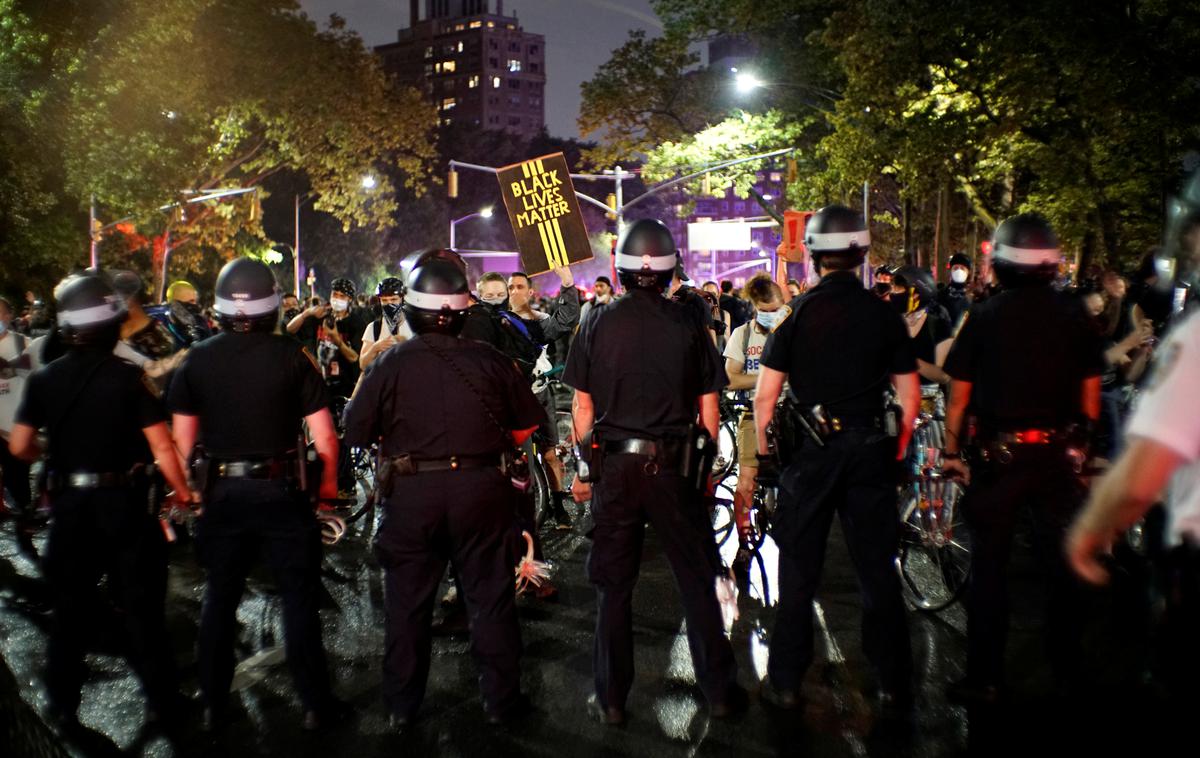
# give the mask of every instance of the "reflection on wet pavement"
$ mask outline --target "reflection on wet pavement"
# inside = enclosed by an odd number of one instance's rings
[[[997,714],[976,716],[946,702],[941,689],[963,673],[965,617],[959,605],[939,615],[910,614],[917,681],[917,705],[911,717],[883,718],[873,700],[874,680],[862,655],[858,587],[838,530],[834,527],[819,599],[818,659],[805,682],[803,714],[776,712],[758,700],[754,687],[765,672],[773,614],[761,598],[775,599],[777,551],[768,539],[740,599],[741,617],[731,633],[740,666],[740,682],[753,692],[749,713],[729,723],[712,721],[694,683],[681,609],[672,578],[651,531],[635,600],[636,679],[627,728],[605,728],[588,719],[584,703],[590,691],[594,594],[585,577],[588,517],[578,510],[575,531],[547,533],[546,542],[561,595],[556,603],[521,600],[525,685],[535,712],[505,730],[485,727],[466,639],[435,638],[430,685],[418,724],[405,735],[390,734],[379,695],[384,619],[381,572],[368,547],[372,523],[356,523],[343,543],[328,551],[323,571],[325,592],[322,615],[337,693],[357,708],[353,721],[312,737],[299,730],[300,708],[283,661],[279,604],[266,573],[254,574],[239,612],[238,670],[234,682],[236,719],[223,739],[215,742],[191,728],[175,743],[142,731],[143,705],[135,680],[116,651],[121,647],[107,610],[97,610],[94,650],[80,716],[95,735],[72,750],[77,754],[194,755],[354,755],[538,756],[871,755],[948,755],[1018,746],[1044,728],[1078,748],[1086,740],[1060,726],[1071,710],[1051,701],[1040,653],[1040,590],[1036,572],[1020,566],[1014,571],[1013,682],[1026,696]],[[47,704],[41,683],[48,601],[34,560],[19,551],[9,523],[0,531],[0,651],[20,686],[25,701],[41,713]],[[186,539],[172,547],[169,630],[189,695],[195,691],[194,645],[203,580]],[[1118,697],[1109,707],[1129,718],[1140,712]],[[728,562],[736,550],[735,537],[721,548]]]

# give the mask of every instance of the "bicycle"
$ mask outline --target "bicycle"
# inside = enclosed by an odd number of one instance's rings
[[[958,508],[963,488],[957,483],[940,475],[941,452],[944,442],[944,424],[940,417],[940,398],[925,390],[922,398],[928,401],[916,422],[907,460],[910,467],[910,480],[902,486],[899,505],[902,533],[896,563],[905,596],[913,607],[924,612],[940,612],[957,601],[966,587],[970,574],[970,541]]]

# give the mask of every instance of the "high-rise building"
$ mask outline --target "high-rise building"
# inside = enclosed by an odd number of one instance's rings
[[[410,0],[410,26],[398,31],[398,41],[375,48],[387,72],[401,84],[418,86],[437,107],[442,125],[461,124],[506,131],[528,137],[537,135],[545,126],[545,36],[523,31],[515,16],[504,16],[502,0],[424,0],[424,17],[419,16],[419,0]]]

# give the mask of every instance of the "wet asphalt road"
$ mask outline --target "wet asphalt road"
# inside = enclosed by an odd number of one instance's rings
[[[1095,594],[1096,630],[1089,639],[1092,686],[1070,698],[1057,697],[1042,656],[1042,584],[1022,544],[1013,571],[1014,620],[1009,647],[1012,700],[997,709],[970,712],[948,703],[941,690],[963,673],[965,617],[959,605],[937,615],[910,614],[918,698],[912,715],[884,717],[872,699],[874,684],[860,649],[858,588],[836,524],[819,599],[818,659],[805,684],[803,713],[781,713],[760,702],[754,689],[764,672],[773,612],[762,604],[762,579],[756,575],[740,600],[741,616],[732,633],[742,684],[753,692],[749,712],[730,722],[711,721],[694,683],[675,586],[651,530],[635,601],[637,680],[629,703],[630,723],[624,728],[607,728],[588,720],[584,702],[590,691],[594,594],[585,577],[587,514],[577,507],[575,530],[545,535],[561,595],[555,603],[521,600],[525,689],[534,704],[533,714],[504,729],[484,725],[466,639],[436,638],[429,689],[419,723],[402,736],[389,733],[379,695],[384,616],[381,573],[368,548],[370,523],[356,523],[344,543],[328,551],[324,568],[326,641],[338,695],[356,706],[355,718],[315,736],[300,731],[300,713],[282,657],[278,606],[265,573],[254,578],[240,609],[239,669],[235,681],[236,720],[218,742],[189,727],[175,742],[142,730],[143,703],[128,667],[112,653],[120,648],[106,611],[97,609],[96,643],[80,716],[90,733],[68,744],[70,752],[81,755],[476,756],[639,756],[780,755],[859,756],[990,754],[1112,754],[1127,743],[1141,755],[1172,735],[1161,704],[1137,682],[1144,667],[1142,630],[1129,603],[1108,592]],[[0,652],[21,686],[23,699],[40,713],[46,705],[40,680],[48,618],[46,595],[35,561],[17,547],[11,522],[0,523]],[[187,542],[173,546],[168,622],[187,692],[195,693],[194,644],[203,581]],[[764,545],[769,590],[774,594],[773,545]]]

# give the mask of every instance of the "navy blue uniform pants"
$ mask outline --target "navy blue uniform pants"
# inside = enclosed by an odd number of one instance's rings
[[[1065,682],[1078,674],[1079,647],[1084,629],[1084,590],[1067,565],[1063,545],[1066,530],[1080,507],[1085,493],[1061,445],[1017,448],[1010,464],[982,463],[972,467],[972,481],[965,494],[961,510],[971,535],[972,569],[966,599],[968,640],[968,678],[985,685],[1002,685],[1009,612],[1008,565],[1019,515],[1026,506],[1032,517],[1034,548],[1047,576],[1049,592],[1046,636],[1052,665]]]
[[[50,703],[64,713],[73,714],[79,706],[81,688],[87,673],[83,659],[96,629],[97,585],[102,576],[108,576],[123,625],[124,653],[141,682],[151,708],[163,713],[174,705],[177,694],[176,672],[163,620],[167,570],[166,544],[156,519],[149,512],[145,489],[109,488],[93,490],[65,490],[52,497],[52,520],[43,568],[52,593],[54,612],[48,641],[46,678]]]
[[[839,516],[848,551],[859,580],[862,602],[862,634],[864,651],[884,688],[905,693],[911,686],[911,650],[904,603],[894,563],[899,543],[895,458],[896,440],[873,431],[846,430],[828,439],[825,448],[805,439],[794,463],[781,476],[779,505],[771,529],[780,551],[778,612],[770,644],[768,673],[776,688],[798,690],[814,657],[814,601],[822,571],[828,536],[835,512]]]
[[[520,693],[520,634],[515,602],[513,549],[514,545],[515,493],[508,478],[494,468],[442,471],[395,477],[375,541],[375,552],[385,571],[385,639],[383,682],[384,703],[393,714],[414,716],[424,698],[431,661],[431,624],[436,593],[448,562],[453,563],[469,620],[472,653],[479,670],[479,682],[486,711],[499,714],[515,703]]]
[[[596,588],[598,609],[593,656],[596,696],[605,707],[624,708],[634,679],[632,599],[638,576],[647,521],[653,526],[676,579],[684,608],[689,646],[698,683],[710,703],[724,703],[736,679],[736,666],[715,593],[715,542],[708,514],[698,496],[677,473],[648,474],[645,469],[646,457],[629,454],[609,454],[604,457],[599,481],[595,484],[592,502],[594,520],[593,541],[587,564],[589,578]]]
[[[308,499],[283,481],[217,479],[207,491],[203,514],[197,525],[197,553],[208,577],[201,612],[198,651],[199,678],[206,705],[220,712],[227,705],[234,669],[234,646],[237,627],[236,612],[245,589],[246,578],[261,554],[269,566],[282,599],[286,657],[299,696],[306,709],[320,709],[330,702],[331,692],[319,616],[321,547],[319,527]]]

